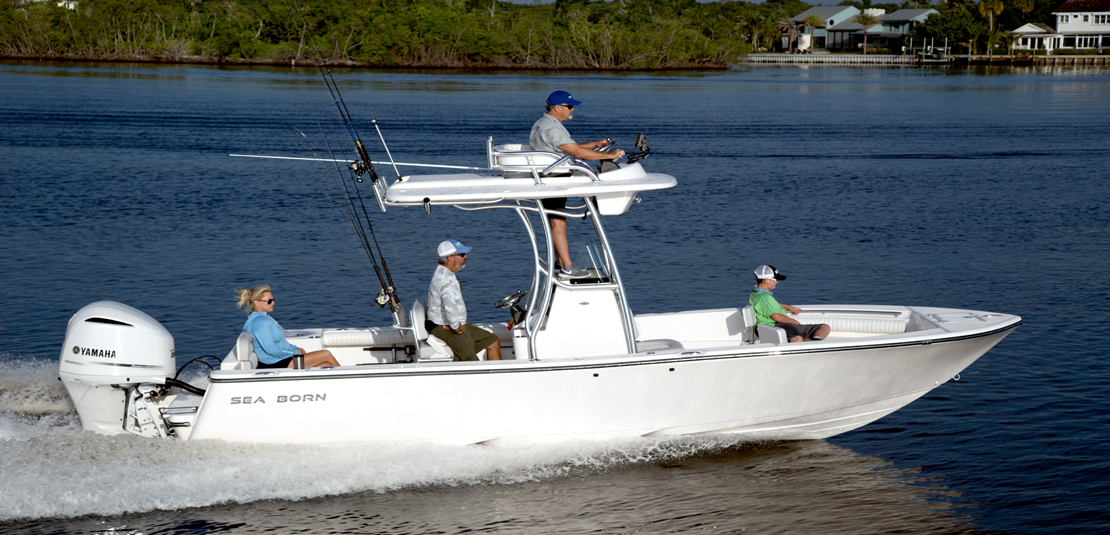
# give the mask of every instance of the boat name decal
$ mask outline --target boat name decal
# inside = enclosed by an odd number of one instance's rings
[[[109,350],[89,348],[82,348],[78,346],[74,346],[72,350],[75,355],[109,358],[116,358],[116,352],[113,350]]]
[[[277,396],[277,403],[298,402],[326,401],[326,393],[324,394],[283,395]],[[261,396],[245,396],[243,397],[232,397],[230,404],[251,404],[266,403],[265,399]]]

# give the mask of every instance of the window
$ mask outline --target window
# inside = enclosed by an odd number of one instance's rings
[[[1082,18],[1083,22],[1089,22],[1089,15],[1083,15]]]
[[[1068,15],[1060,15],[1059,18],[1060,23],[1068,23]]]

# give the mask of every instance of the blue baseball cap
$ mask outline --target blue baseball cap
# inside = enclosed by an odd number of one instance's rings
[[[569,92],[559,90],[550,94],[547,100],[547,105],[554,106],[564,104],[568,104],[572,106],[579,106],[582,102],[574,99]]]
[[[473,248],[465,246],[456,240],[448,240],[441,243],[437,248],[437,252],[440,257],[458,253],[467,253]]]

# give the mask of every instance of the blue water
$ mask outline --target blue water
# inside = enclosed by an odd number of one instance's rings
[[[264,283],[274,287],[277,319],[286,327],[386,325],[389,315],[371,304],[377,283],[317,164],[232,158],[229,153],[308,156],[292,128],[321,140],[320,125],[331,136],[331,100],[312,70],[0,62],[0,477],[0,531],[69,533],[312,530],[402,533],[488,531],[519,533],[582,532],[968,532],[1045,533],[1110,530],[1107,381],[1110,235],[1107,141],[1110,137],[1110,70],[1100,68],[967,70],[796,68],[677,74],[497,73],[336,71],[339,87],[376,159],[385,159],[368,120],[377,119],[397,160],[483,166],[485,140],[524,142],[548,92],[566,88],[584,103],[567,126],[578,141],[612,137],[624,148],[644,131],[655,153],[644,166],[679,178],[678,188],[648,194],[627,214],[605,220],[635,313],[735,306],[745,301],[755,266],[769,262],[791,277],[775,292],[786,303],[867,303],[954,307],[1018,314],[1026,323],[961,375],[910,406],[859,430],[821,442],[747,445],[714,439],[649,440],[507,452],[489,448],[389,450],[234,447],[82,434],[52,368],[70,315],[89,302],[111,298],[153,315],[174,335],[179,360],[203,354],[226,355],[243,321],[232,290]],[[486,304],[528,285],[529,252],[516,216],[440,208],[371,214],[402,300],[421,298],[435,261],[434,244],[451,237],[474,247],[463,277],[473,320],[506,321]],[[294,469],[250,466],[260,456]]]

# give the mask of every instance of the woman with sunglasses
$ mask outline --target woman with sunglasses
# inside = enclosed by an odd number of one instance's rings
[[[253,347],[258,359],[258,368],[292,368],[294,355],[304,355],[304,364],[306,368],[340,366],[330,351],[324,350],[308,352],[286,341],[282,327],[267,313],[274,311],[274,300],[269,286],[262,285],[248,290],[241,289],[235,290],[239,296],[238,309],[249,305],[250,314],[242,329],[253,337]]]

